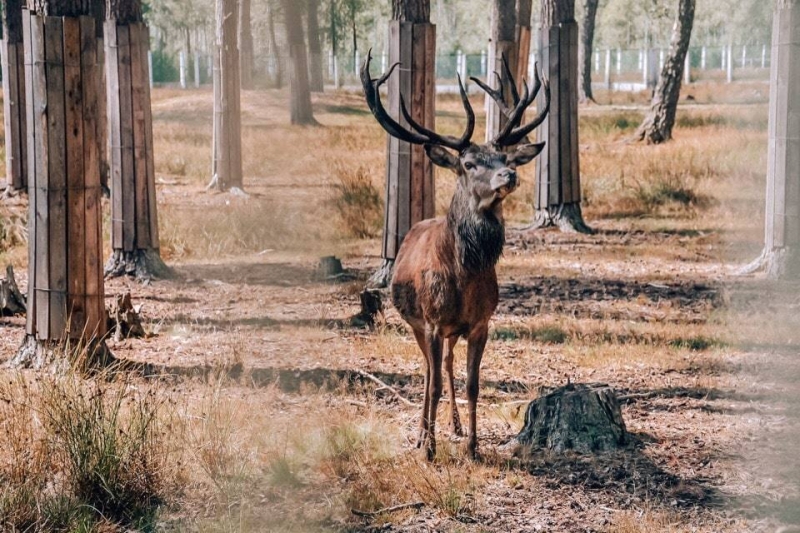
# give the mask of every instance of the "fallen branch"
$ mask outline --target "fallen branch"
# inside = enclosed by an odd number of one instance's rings
[[[419,509],[425,506],[424,502],[413,502],[384,508],[376,511],[368,512],[355,509],[350,509],[353,515],[369,518],[373,518],[379,515],[407,509]]]
[[[395,389],[384,382],[375,376],[369,373],[362,370],[355,370],[356,373],[372,381],[378,385],[383,389],[387,390],[393,394],[396,398],[406,405],[412,407],[418,407],[417,405],[404,397]]]

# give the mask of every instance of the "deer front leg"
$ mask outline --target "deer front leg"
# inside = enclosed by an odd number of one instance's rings
[[[436,452],[435,431],[435,424],[437,415],[438,405],[442,391],[442,360],[443,338],[436,327],[426,326],[425,336],[427,344],[428,352],[429,371],[427,420],[428,424],[427,430],[425,434],[425,443],[426,457],[428,461],[433,461]]]
[[[425,372],[424,383],[424,391],[423,408],[416,445],[417,449],[422,446],[428,432],[429,412],[429,387],[431,370],[431,366],[426,338],[424,331],[414,329],[413,332],[416,340],[424,357]]]
[[[463,432],[457,407],[454,380],[453,366],[454,356],[454,347],[458,340],[458,336],[452,336],[447,339],[447,351],[444,362],[445,372],[447,379],[448,393],[450,401],[450,428],[452,433],[457,436],[462,436]]]
[[[467,394],[469,417],[468,444],[468,454],[473,460],[477,458],[477,403],[479,392],[479,377],[481,360],[483,355],[488,335],[488,325],[482,325],[471,333],[468,339],[467,360]]]

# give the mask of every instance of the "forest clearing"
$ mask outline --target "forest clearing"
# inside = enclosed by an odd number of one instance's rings
[[[385,137],[357,93],[314,94],[315,117],[323,127],[289,127],[284,91],[244,91],[242,98],[244,195],[209,192],[212,99],[210,90],[154,89],[153,110],[162,258],[178,273],[175,279],[142,284],[124,277],[105,281],[107,304],[129,291],[149,336],[107,341],[115,357],[153,364],[159,375],[102,380],[2,369],[0,478],[9,479],[0,497],[2,519],[22,529],[41,507],[75,527],[83,515],[66,502],[48,501],[46,488],[53,471],[69,476],[69,461],[47,451],[59,440],[51,425],[28,422],[55,412],[59,401],[90,406],[95,387],[153,416],[150,491],[164,503],[159,514],[139,517],[165,531],[770,531],[799,521],[795,407],[798,397],[790,387],[800,369],[790,356],[797,350],[796,283],[736,275],[736,268],[757,256],[762,246],[768,85],[742,81],[733,87],[713,84],[688,87],[695,101],[680,108],[673,142],[655,147],[628,142],[646,111],[644,94],[619,103],[581,107],[581,160],[584,216],[596,231],[593,235],[523,228],[530,220],[533,168],[521,171],[521,189],[506,205],[509,241],[498,267],[500,298],[484,359],[478,425],[484,460],[469,462],[462,442],[441,426],[437,462],[427,463],[414,445],[422,396],[422,358],[407,328],[384,295],[385,315],[372,330],[352,323],[365,282],[379,264]],[[594,457],[513,454],[508,444],[519,431],[527,402],[568,382],[609,384],[618,394],[632,442],[622,452]],[[0,203],[0,263],[13,265],[23,294],[26,286],[25,198]],[[24,318],[0,317],[0,360],[13,358],[24,336]],[[462,120],[456,97],[439,97],[438,130],[457,134]],[[444,213],[454,186],[450,174],[436,170],[436,210]],[[330,279],[318,275],[321,257],[341,257],[345,273]],[[463,397],[464,345],[456,349],[456,384]],[[478,136],[482,135],[483,113],[478,111]]]

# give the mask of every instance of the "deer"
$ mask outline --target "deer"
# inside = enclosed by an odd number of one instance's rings
[[[424,357],[425,367],[424,402],[417,443],[418,448],[423,447],[427,461],[434,461],[436,453],[435,425],[442,392],[442,363],[447,377],[450,430],[460,438],[463,434],[456,400],[453,373],[454,347],[461,337],[467,340],[467,369],[466,390],[468,409],[467,453],[472,460],[479,459],[477,441],[477,408],[480,366],[487,342],[490,321],[500,300],[496,268],[505,243],[504,200],[519,187],[518,168],[529,163],[543,150],[545,143],[529,143],[528,137],[544,120],[550,108],[549,82],[542,80],[537,66],[533,90],[523,79],[522,96],[518,91],[505,58],[503,62],[512,102],[507,104],[502,87],[495,91],[476,78],[471,78],[497,103],[507,120],[496,136],[485,144],[474,144],[475,115],[460,75],[458,85],[467,125],[460,137],[439,134],[414,121],[401,97],[400,110],[407,127],[391,117],[381,102],[380,89],[400,63],[395,64],[379,78],[373,79],[369,72],[371,57],[369,53],[359,72],[367,104],[376,120],[388,134],[402,141],[422,146],[433,164],[455,173],[457,185],[446,216],[421,221],[413,225],[404,238],[395,260],[390,290],[393,305],[410,328]],[[537,97],[543,84],[545,98],[536,116],[527,124],[522,124],[524,113]]]

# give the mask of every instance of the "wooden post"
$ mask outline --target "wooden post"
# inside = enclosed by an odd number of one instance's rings
[[[183,90],[187,88],[187,73],[186,56],[186,52],[182,50],[179,53],[179,64],[180,86]]]
[[[728,45],[724,50],[726,57],[726,77],[727,83],[733,83],[733,70],[734,72],[732,45]]]
[[[607,90],[611,90],[611,49],[606,49],[605,60],[604,84]]]
[[[123,18],[123,13],[110,12],[104,27],[106,46],[107,106],[111,152],[110,163],[111,189],[111,236],[112,254],[105,267],[105,275],[110,277],[127,275],[142,279],[170,277],[171,273],[160,258],[154,163],[151,103],[148,72],[149,33],[139,10],[134,10],[135,16]]]
[[[6,0],[3,21],[3,39],[0,45],[0,56],[2,64],[3,107],[4,117],[7,190],[9,194],[26,191],[28,183],[26,130],[25,79],[23,34],[23,0]]]
[[[243,184],[240,93],[239,71],[240,67],[237,43],[237,0],[216,0],[217,14],[217,26],[215,46],[213,85],[214,89],[213,155],[212,170],[213,176],[209,188],[225,191],[235,188],[241,189]]]
[[[578,26],[574,18],[574,0],[543,0],[543,11],[539,62],[546,78],[550,81],[552,97],[549,114],[538,130],[538,139],[547,143],[536,166],[536,192],[534,198],[535,218],[532,229],[554,225],[565,231],[591,232],[590,228],[584,223],[580,206],[581,198],[578,143]],[[543,105],[544,96],[542,91],[536,104]]]
[[[25,51],[28,166],[30,171],[29,260],[29,288],[26,339],[11,365],[41,368],[60,356],[57,347],[68,341],[73,343],[84,342],[90,347],[86,362],[93,365],[108,362],[110,355],[102,342],[106,329],[101,252],[102,246],[99,157],[96,121],[101,90],[97,65],[96,20],[89,16],[58,16],[59,10],[50,5],[50,17],[26,11],[23,21]]]
[[[389,23],[389,65],[399,62],[409,67],[398,70],[388,81],[388,110],[404,127],[408,127],[400,112],[400,101],[402,96],[413,119],[431,130],[435,128],[435,85],[436,27],[429,22],[430,10],[429,1],[411,2],[404,0],[393,0],[393,19]],[[434,168],[423,147],[401,141],[387,134],[387,151],[385,205],[385,220],[383,232],[382,253],[383,263],[370,280],[370,285],[378,287],[386,286],[390,280],[393,264],[403,240],[412,225],[422,220],[435,216]]]

